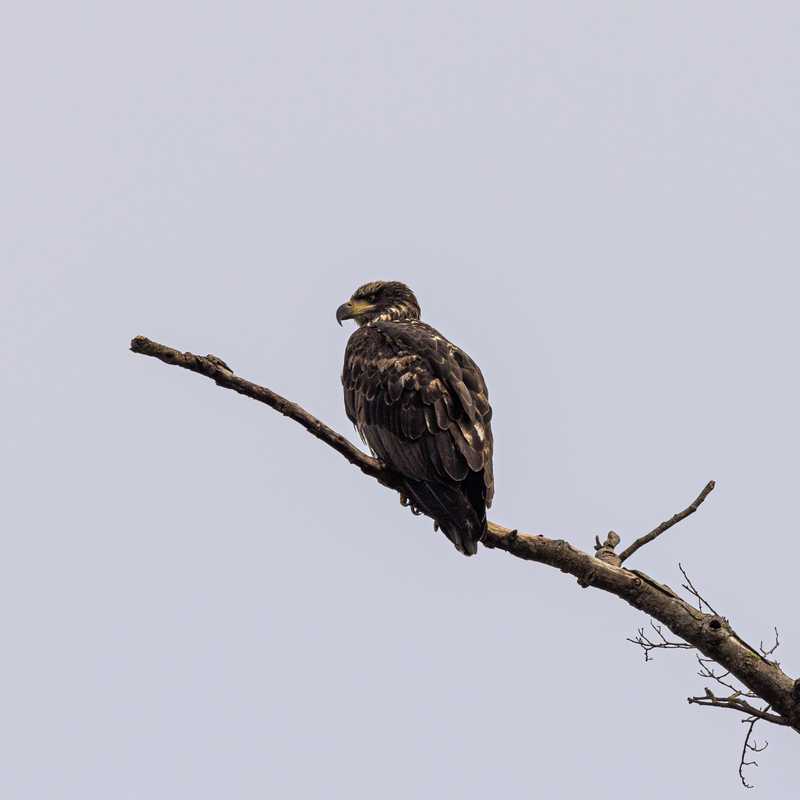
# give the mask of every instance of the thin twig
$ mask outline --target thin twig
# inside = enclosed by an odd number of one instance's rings
[[[738,695],[750,697],[758,697],[753,693],[742,689],[726,681],[726,680],[732,673],[728,670],[719,675],[710,665],[715,663],[713,659],[705,658],[698,654],[696,656],[700,669],[698,675],[703,678],[711,679]]]
[[[706,498],[715,487],[715,481],[711,480],[703,489],[695,500],[684,510],[674,515],[668,520],[664,521],[648,533],[642,536],[636,540],[619,555],[620,562],[623,563],[640,548],[652,541],[679,522],[697,511],[700,505],[704,502]]]
[[[664,635],[662,626],[656,624],[650,619],[650,626],[656,634],[660,641],[653,641],[646,635],[643,627],[639,627],[636,638],[627,638],[628,641],[639,646],[643,649],[646,662],[653,660],[652,651],[658,649],[694,649],[694,646],[685,642],[670,640]]]
[[[699,592],[691,581],[681,563],[679,563],[678,566],[686,581],[686,583],[681,586],[688,591],[697,599],[699,610],[702,611],[704,606],[714,615],[719,616],[718,612],[711,606]]]
[[[759,717],[752,717],[742,721],[748,724],[748,728],[743,745],[740,760],[738,771],[740,779],[744,788],[750,789],[754,786],[748,783],[745,778],[743,772],[744,768],[750,766],[758,766],[757,760],[745,761],[748,751],[756,753],[763,752],[769,746],[767,741],[760,747],[755,740],[750,745],[750,739],[752,735],[755,724],[759,721]],[[768,705],[761,711],[766,711],[770,708]]]
[[[779,634],[777,627],[775,625],[774,629],[775,637],[774,643],[768,650],[764,646],[763,639],[760,643],[759,649],[762,655],[765,659],[776,651],[780,645]]]

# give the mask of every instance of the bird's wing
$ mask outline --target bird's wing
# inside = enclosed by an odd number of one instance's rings
[[[347,413],[375,455],[406,476],[418,480],[464,481],[470,472],[483,472],[485,505],[490,505],[493,493],[491,413],[485,381],[479,369],[469,356],[428,325],[418,322],[378,322],[358,329],[348,342],[342,379]]]

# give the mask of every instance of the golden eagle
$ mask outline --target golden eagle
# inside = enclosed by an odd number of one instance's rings
[[[346,413],[374,455],[403,477],[406,498],[413,510],[430,516],[462,554],[473,555],[486,530],[486,511],[493,497],[491,409],[484,377],[471,358],[432,327],[420,321],[420,308],[414,293],[401,282],[373,281],[362,286],[336,311],[337,322],[353,318],[359,326],[347,342],[342,377]]]

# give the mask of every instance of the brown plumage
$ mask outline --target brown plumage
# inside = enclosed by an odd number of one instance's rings
[[[346,412],[373,454],[403,476],[411,508],[432,517],[460,552],[472,556],[486,529],[486,508],[491,505],[493,493],[491,412],[486,385],[479,368],[470,357],[430,326],[420,321],[420,308],[412,291],[402,283],[377,281],[363,285],[337,311],[337,321],[354,318],[359,326],[347,342],[342,379]]]

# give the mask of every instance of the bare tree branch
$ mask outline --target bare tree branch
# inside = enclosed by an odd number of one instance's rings
[[[525,533],[490,522],[483,542],[484,546],[503,550],[515,557],[555,567],[576,577],[582,586],[590,586],[615,595],[660,622],[676,636],[722,667],[777,713],[766,714],[737,697],[737,703],[710,703],[708,698],[690,698],[690,702],[732,708],[746,704],[738,710],[800,731],[800,685],[738,636],[725,618],[696,609],[666,586],[637,570],[632,571],[583,552],[565,540]],[[342,455],[352,464],[387,487],[401,492],[400,478],[379,461],[363,453],[345,438],[321,422],[300,406],[263,387],[238,377],[217,357],[183,353],[140,336],[131,341],[131,350],[209,377],[222,387],[231,389],[268,405],[296,422]],[[713,486],[713,481],[689,508],[664,524],[663,530],[646,540],[651,540],[676,522],[694,512]]]
[[[722,698],[713,694],[707,687],[703,696],[687,698],[688,703],[702,706],[728,709],[742,712],[748,716],[767,721],[780,726],[790,726],[788,720],[782,716],[770,713],[765,710],[761,710],[744,700],[735,693],[727,697]]]
[[[636,540],[619,555],[620,563],[625,561],[639,549],[646,544],[652,541],[679,522],[697,511],[699,507],[714,488],[716,483],[713,480],[708,482],[696,499],[684,510],[674,515],[668,520],[665,521],[649,532]]]
[[[726,671],[721,674],[717,673],[713,668],[714,661],[696,654],[697,661],[700,666],[699,676],[705,678],[711,679],[728,689],[734,694],[750,697],[757,697],[754,693],[742,689],[728,682],[727,679],[730,675],[730,671]]]
[[[656,624],[651,620],[650,625],[656,635],[656,641],[654,641],[646,635],[643,627],[639,627],[636,638],[627,638],[628,641],[641,647],[644,651],[645,661],[653,660],[652,651],[658,649],[695,649],[694,646],[685,642],[670,640],[664,635],[662,626]]]
[[[752,736],[755,724],[759,721],[759,717],[751,717],[742,721],[748,723],[748,728],[743,745],[741,753],[738,771],[741,782],[744,788],[750,789],[754,786],[748,783],[743,773],[745,767],[752,766],[758,766],[758,762],[754,760],[746,761],[748,751],[755,753],[763,752],[768,746],[767,740],[760,747],[754,739],[751,745],[750,740]],[[762,711],[768,710],[769,706],[766,706]]]
[[[682,564],[679,562],[678,566],[686,582],[682,587],[696,598],[699,610],[703,611],[704,606],[713,614],[717,615],[718,613],[705,599],[699,592],[694,585],[685,570]]]
[[[779,635],[778,628],[774,626],[774,631],[775,637],[773,645],[768,649],[766,649],[762,640],[759,646],[759,650],[763,657],[766,658],[771,655],[777,650],[780,645]]]
[[[717,698],[707,687],[703,697],[687,698],[690,704],[729,708],[745,713],[754,708],[744,698],[757,698],[754,693],[738,687],[726,679],[732,674],[728,670],[720,674],[714,668],[715,662],[696,653],[696,658],[700,667],[699,676],[713,680],[730,691],[728,698]],[[651,652],[656,649],[694,649],[691,645],[678,641],[669,640],[663,633],[662,627],[651,620],[650,625],[656,635],[653,639],[644,633],[644,628],[639,628],[637,638],[627,640],[642,647],[646,661],[652,660]],[[763,752],[768,746],[767,740],[760,746],[755,740],[751,741],[755,724],[765,717],[752,715],[740,720],[748,726],[739,759],[738,772],[741,783],[747,790],[754,786],[746,781],[744,768],[759,765],[756,760],[746,760],[749,753]],[[775,628],[775,642],[771,648],[766,649],[762,641],[759,646],[759,650],[764,658],[774,653],[780,645],[777,628]],[[770,722],[785,725],[786,721],[782,717],[770,718]],[[757,709],[760,715],[769,711],[769,705],[765,705],[762,709]]]
[[[345,438],[313,416],[300,406],[265,388],[239,377],[219,358],[211,355],[203,357],[187,352],[181,352],[138,335],[131,342],[130,348],[133,352],[154,357],[168,364],[177,366],[209,377],[220,386],[230,389],[267,405],[296,422],[345,457],[350,463],[388,487],[397,489],[398,484],[394,475],[378,460],[364,453]]]

